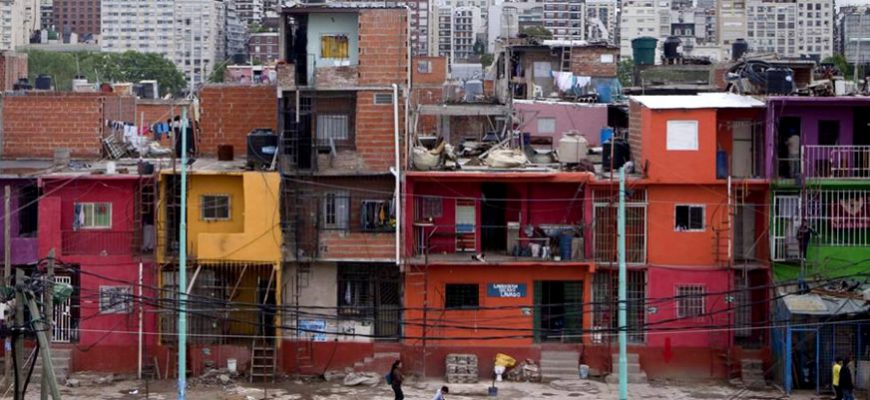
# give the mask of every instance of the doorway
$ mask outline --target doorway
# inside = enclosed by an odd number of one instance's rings
[[[748,178],[753,177],[755,171],[753,153],[753,126],[751,121],[745,120],[743,121],[734,121],[732,132],[733,151],[732,162],[732,176],[740,178]]]
[[[339,314],[342,319],[367,321],[363,324],[371,323],[376,340],[394,341],[399,339],[401,332],[401,276],[398,266],[391,264],[369,263],[339,263],[337,277]]]
[[[274,273],[269,276],[257,276],[257,286],[256,299],[260,306],[261,311],[258,315],[257,336],[271,343],[275,336],[275,325],[276,305]]]
[[[863,108],[855,108],[853,112],[854,113],[853,132],[853,145],[858,146],[869,146],[863,148],[860,154],[856,155],[856,177],[870,178],[870,106]]]
[[[507,189],[506,185],[498,183],[483,183],[481,189],[482,194],[481,211],[482,226],[481,233],[481,247],[483,252],[492,251],[505,251],[507,246],[506,219],[506,205]]]
[[[550,342],[577,343],[581,341],[583,329],[583,281],[535,281],[534,286],[535,324],[535,343]]]
[[[801,134],[801,121],[800,117],[782,117],[778,120],[777,137],[777,153],[779,161],[778,166],[779,177],[795,177],[795,166],[799,166],[801,160],[792,160],[791,154],[795,151],[792,148],[790,152],[788,141],[792,136]]]

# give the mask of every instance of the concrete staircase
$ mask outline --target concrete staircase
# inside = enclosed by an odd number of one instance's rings
[[[355,362],[352,367],[355,372],[376,372],[383,375],[389,372],[393,362],[394,362],[400,358],[400,352],[376,352],[369,356],[368,356],[359,361]]]
[[[627,359],[628,363],[627,367],[628,373],[628,383],[647,383],[647,375],[641,368],[639,362],[639,355],[635,353],[627,353]],[[619,354],[612,354],[613,373],[609,374],[605,379],[608,384],[617,384],[619,380],[618,370],[619,372]]]
[[[52,359],[56,380],[61,384],[65,383],[69,374],[71,355],[72,350],[68,348],[53,348],[51,350]],[[35,368],[34,368],[30,382],[32,384],[41,382],[42,376],[42,369],[43,361],[42,357],[37,357]],[[33,349],[26,349],[24,357],[28,357],[31,353]],[[30,363],[27,363],[24,370],[25,372],[30,368]]]
[[[744,386],[749,389],[758,390],[766,388],[767,384],[765,379],[762,360],[757,359],[741,359],[741,378]]]
[[[542,377],[544,381],[561,380],[575,380],[579,379],[579,353],[575,351],[542,351],[540,363]]]

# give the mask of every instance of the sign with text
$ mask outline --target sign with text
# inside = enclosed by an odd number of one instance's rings
[[[526,284],[518,283],[489,283],[487,286],[487,297],[514,298],[521,298],[526,297],[527,291]]]

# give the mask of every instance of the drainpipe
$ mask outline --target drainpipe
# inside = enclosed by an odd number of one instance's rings
[[[140,261],[138,268],[138,293],[139,297],[138,328],[138,366],[137,373],[138,379],[142,379],[143,359],[143,307],[142,303],[143,289],[143,263]]]
[[[396,217],[395,240],[395,259],[396,265],[401,265],[400,254],[401,222],[402,215],[401,210],[401,167],[400,156],[399,127],[399,106],[398,93],[399,87],[396,83],[392,84],[393,90],[394,148],[395,166],[391,168],[395,179],[395,203]]]

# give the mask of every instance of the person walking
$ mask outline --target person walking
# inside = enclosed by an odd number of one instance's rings
[[[402,389],[402,383],[404,378],[402,372],[401,373],[402,364],[401,360],[396,360],[393,364],[391,368],[390,375],[390,385],[394,392],[395,396],[395,400],[404,400],[404,395]]]
[[[853,392],[854,388],[853,379],[851,370],[849,366],[849,357],[846,357],[843,361],[842,366],[840,370],[839,382],[839,386],[842,393],[843,400],[854,400]]]
[[[446,386],[442,386],[436,393],[432,400],[445,400],[445,395],[449,393],[449,388]]]
[[[840,387],[840,377],[843,361],[843,357],[837,357],[833,365],[832,372],[832,384],[835,394],[834,400],[843,400],[843,395],[842,391]]]

